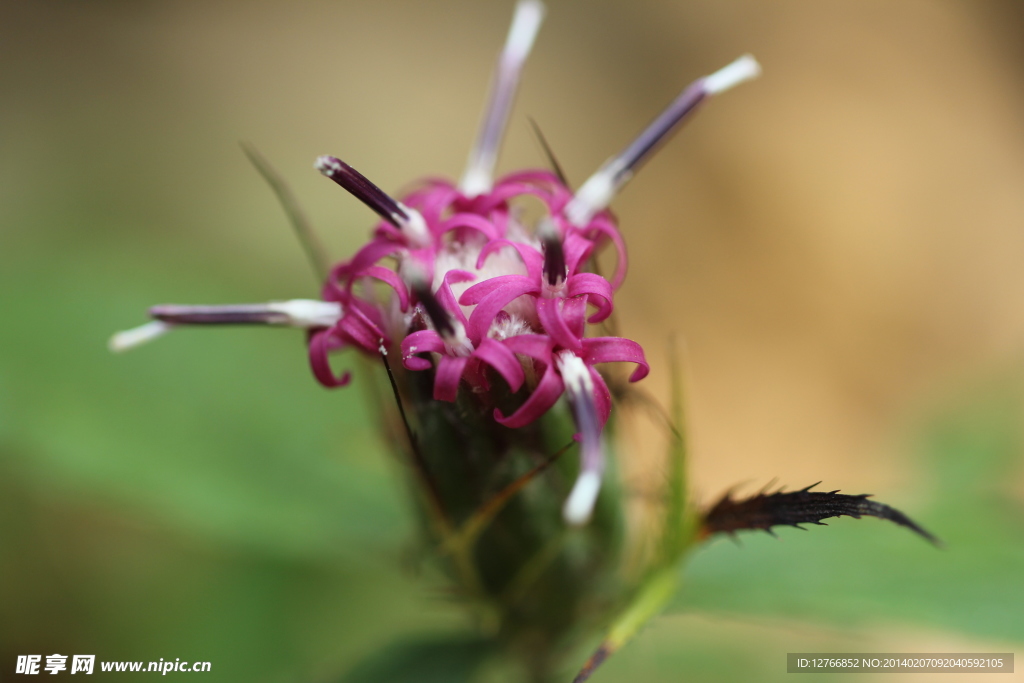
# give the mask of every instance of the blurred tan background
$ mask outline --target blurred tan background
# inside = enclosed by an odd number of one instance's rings
[[[525,118],[537,120],[571,179],[578,183],[647,123],[684,85],[749,51],[763,64],[764,77],[712,101],[643,169],[614,204],[630,249],[631,270],[618,301],[623,333],[643,343],[654,366],[648,388],[659,397],[668,394],[666,340],[675,331],[686,339],[695,485],[706,500],[738,482],[804,485],[819,480],[850,493],[869,492],[912,510],[926,475],[908,451],[912,433],[933,410],[994,373],[1016,372],[1024,356],[1024,10],[1014,2],[625,2],[550,0],[548,16],[528,66],[500,166],[507,171],[545,163]],[[277,206],[239,150],[238,140],[253,142],[288,179],[339,258],[365,237],[373,216],[311,169],[318,153],[339,155],[392,192],[425,174],[459,175],[475,130],[491,68],[511,16],[512,2],[385,2],[7,2],[0,5],[0,263],[16,258],[26,276],[7,289],[6,300],[29,299],[67,262],[84,263],[79,275],[120,283],[116,300],[101,303],[114,329],[142,322],[145,303],[238,295],[252,300],[312,295],[314,282]],[[72,379],[78,357],[102,349],[103,339],[76,336],[91,306],[84,301],[65,312],[27,306],[1,324],[26,327],[67,314],[60,364]],[[21,403],[11,379],[33,351],[10,346],[0,380],[0,408]],[[200,344],[171,350],[186,377]],[[166,276],[137,294],[132,289],[153,268]],[[299,373],[305,362],[295,344],[283,362]],[[198,394],[208,390],[201,374],[190,378]],[[103,254],[138,254],[107,265]],[[1024,498],[1024,482],[1008,482]]]

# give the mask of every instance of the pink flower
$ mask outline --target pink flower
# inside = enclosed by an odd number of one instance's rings
[[[581,446],[581,474],[565,504],[564,517],[576,525],[588,520],[599,492],[604,465],[603,428],[613,407],[610,392],[597,366],[617,361],[636,364],[629,381],[641,381],[650,371],[640,344],[623,337],[588,336],[590,326],[607,320],[614,312],[614,294],[624,281],[628,266],[625,245],[607,205],[640,165],[703,100],[757,74],[757,63],[747,56],[690,86],[643,133],[574,192],[555,174],[540,170],[521,171],[493,181],[496,158],[519,76],[544,12],[539,2],[521,1],[499,66],[481,131],[460,184],[432,178],[397,201],[339,158],[320,156],[315,166],[381,217],[368,242],[348,260],[333,266],[321,293],[322,300],[235,307],[156,307],[151,312],[156,322],[113,338],[112,348],[126,348],[160,335],[179,324],[243,322],[299,326],[308,329],[310,363],[315,378],[326,387],[346,386],[350,373],[335,374],[327,358],[344,349],[375,355],[399,347],[407,371],[433,373],[433,399],[454,402],[461,392],[489,392],[497,380],[522,397],[518,408],[506,415],[495,409],[493,419],[508,428],[521,428],[540,418],[563,397],[570,403]],[[617,252],[617,266],[610,281],[592,270],[594,253],[609,243]],[[523,197],[539,199],[546,213],[530,225],[517,207]]]

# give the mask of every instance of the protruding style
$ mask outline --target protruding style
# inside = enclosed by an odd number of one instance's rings
[[[145,344],[170,332],[173,326],[163,321],[154,320],[138,327],[116,333],[111,337],[108,343],[109,350],[113,352],[123,352]]]
[[[566,280],[567,272],[565,253],[562,240],[550,220],[544,220],[538,230],[538,236],[543,246],[543,274],[545,291],[551,290],[556,291],[562,288]]]
[[[600,490],[605,463],[604,447],[602,435],[602,425],[594,395],[594,385],[589,369],[582,359],[570,352],[561,352],[556,360],[565,387],[566,395],[571,406],[579,435],[581,454],[579,475],[563,507],[563,517],[568,524],[578,526],[585,524],[590,520]]]
[[[391,197],[353,167],[333,156],[324,155],[317,158],[314,167],[324,175],[333,180],[385,220],[401,230],[413,242],[420,245],[428,244],[431,239],[422,216],[417,212]]]
[[[620,153],[610,159],[580,187],[565,210],[570,222],[577,226],[585,226],[594,215],[607,207],[618,192],[630,179],[635,172],[659,145],[666,141],[679,126],[708,96],[718,94],[743,82],[757,77],[760,73],[760,66],[751,55],[744,55],[722,69],[691,84],[636,138]]]
[[[117,352],[128,350],[153,340],[182,325],[264,325],[315,328],[329,327],[337,323],[343,314],[339,303],[314,300],[298,299],[289,301],[254,304],[199,306],[168,304],[151,307],[149,313],[154,320],[139,327],[116,333],[110,340],[108,345],[111,350]]]
[[[523,66],[530,52],[546,10],[542,2],[538,0],[521,0],[517,3],[512,23],[505,45],[499,57],[482,125],[470,154],[466,170],[459,184],[459,189],[469,198],[491,191],[498,154],[508,119],[514,100]]]

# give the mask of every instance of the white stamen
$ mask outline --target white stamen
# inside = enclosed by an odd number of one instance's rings
[[[522,68],[534,42],[545,13],[545,6],[538,0],[520,0],[517,4],[507,39],[499,59],[483,121],[478,137],[470,153],[467,167],[459,186],[461,191],[468,197],[474,197],[489,191],[492,186],[498,151],[512,105]]]
[[[336,173],[342,172],[343,168],[335,159],[327,155],[322,155],[317,158],[314,164],[314,168],[324,175],[329,177]]]
[[[622,169],[618,165],[607,164],[590,177],[577,191],[565,209],[566,216],[571,223],[578,227],[585,227],[597,212],[601,211],[609,205],[621,186],[631,177],[631,172],[621,176]],[[622,180],[615,182],[618,175]]]
[[[493,185],[493,165],[491,169],[482,168],[482,163],[479,161],[470,165],[466,170],[460,182],[460,190],[468,197],[476,197],[489,191]]]
[[[563,516],[568,524],[579,526],[589,521],[601,486],[601,479],[604,467],[604,446],[594,402],[594,384],[586,363],[569,350],[557,354],[556,362],[569,399],[573,407],[577,427],[580,431],[581,443],[581,471],[573,488],[563,507]]]
[[[593,382],[585,362],[571,351],[564,351],[557,355],[556,362],[567,392],[573,400],[592,396],[594,391]]]
[[[546,11],[544,4],[538,0],[520,0],[516,6],[512,23],[506,41],[504,56],[510,60],[523,61],[527,57],[531,50]]]
[[[745,54],[728,65],[704,78],[704,89],[709,94],[718,94],[746,81],[756,78],[761,74],[761,66],[751,54]]]
[[[585,227],[595,214],[605,209],[638,168],[697,108],[701,101],[708,96],[715,95],[758,76],[761,70],[757,61],[750,55],[744,55],[730,64],[690,85],[636,138],[618,155],[610,159],[581,186],[565,209],[565,214],[569,221],[578,227]]]
[[[405,212],[407,218],[397,214],[393,214],[393,219],[401,226],[401,230],[405,233],[411,244],[416,247],[421,248],[428,246],[432,243],[432,237],[425,220],[422,215],[418,210],[408,207],[401,202],[397,202],[400,209]]]
[[[563,517],[568,524],[575,526],[585,525],[591,517],[596,500],[601,487],[601,476],[595,471],[585,471],[580,474],[563,506]]]
[[[141,326],[114,334],[108,342],[108,347],[110,351],[118,353],[134,348],[162,336],[171,330],[174,326],[163,321],[155,320]]]
[[[296,327],[331,327],[342,317],[342,309],[340,303],[315,300],[298,299],[281,302],[272,302],[267,305],[268,310],[286,315],[288,319],[283,324]]]

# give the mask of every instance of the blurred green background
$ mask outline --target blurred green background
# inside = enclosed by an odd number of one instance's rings
[[[102,660],[211,660],[210,681],[335,681],[360,660],[405,635],[445,633],[465,626],[444,587],[422,569],[398,469],[383,450],[363,388],[325,392],[310,378],[300,333],[258,330],[185,331],[127,355],[111,356],[104,345],[111,332],[141,323],[149,304],[254,301],[315,295],[316,285],[277,205],[237,146],[249,140],[287,177],[338,258],[352,253],[373,221],[367,211],[311,169],[318,153],[338,154],[392,192],[425,174],[459,175],[511,11],[512,2],[38,2],[0,2],[0,678],[12,679],[17,654],[95,654]],[[943,552],[876,520],[837,520],[828,528],[715,542],[695,555],[674,606],[595,676],[594,681],[782,680],[787,652],[1007,652],[1024,643],[1024,429],[1024,12],[1013,2],[616,2],[552,0],[507,137],[504,171],[544,163],[525,118],[536,118],[573,181],[579,182],[640,129],[684,84],[748,51],[761,59],[765,77],[711,103],[639,176],[616,203],[634,268],[618,300],[623,330],[649,349],[652,393],[667,393],[666,339],[675,331],[686,338],[695,487],[706,502],[737,482],[754,491],[768,481],[875,493],[946,540]],[[660,465],[641,429],[635,428],[625,475],[640,500]]]

